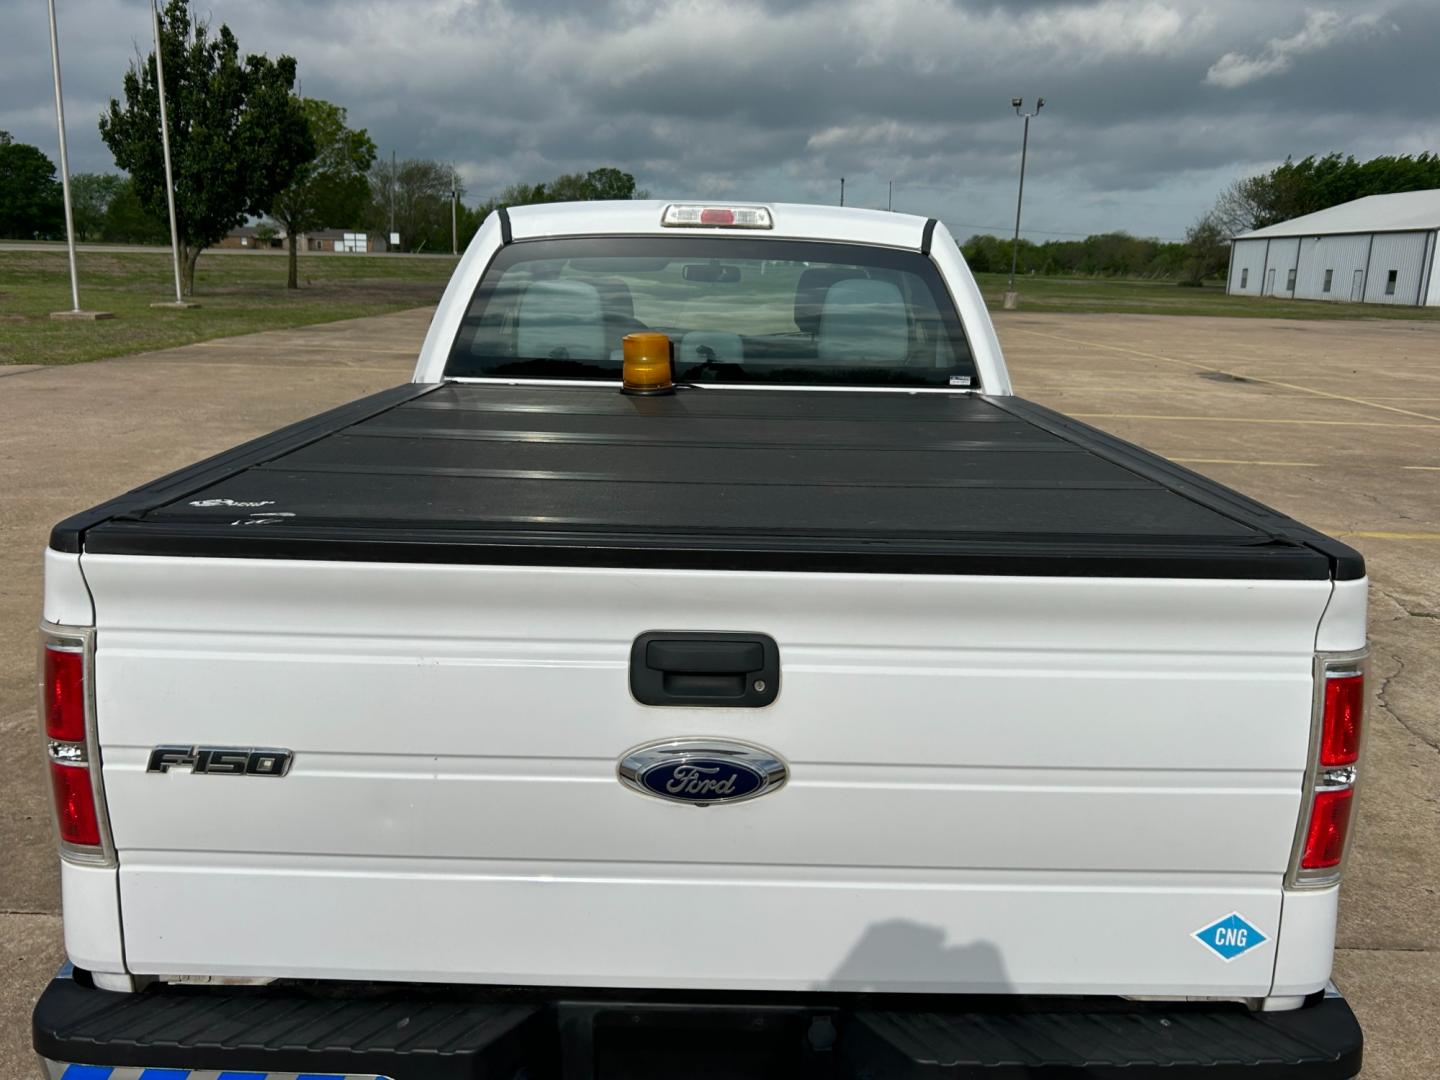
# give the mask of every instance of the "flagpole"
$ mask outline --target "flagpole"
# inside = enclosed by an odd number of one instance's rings
[[[50,40],[59,148],[59,155],[62,183],[73,313],[80,312],[72,204],[65,124],[64,120],[61,72],[59,57],[56,13],[54,0],[48,0]]]
[[[185,306],[182,291],[179,246],[175,202],[162,57],[163,52],[158,8],[155,0],[151,0],[152,22],[155,41],[156,77],[161,124],[162,143],[171,239],[175,294],[174,306]]]
[[[67,142],[63,108],[62,78],[59,56],[57,20],[54,0],[48,0],[48,11],[60,164],[72,302],[72,310],[51,313],[51,319],[73,320],[111,319],[113,313],[82,310],[80,306],[73,212]]]

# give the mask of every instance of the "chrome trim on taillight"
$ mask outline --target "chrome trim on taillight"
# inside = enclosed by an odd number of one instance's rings
[[[1335,886],[1341,879],[1354,831],[1353,808],[1345,839],[1345,850],[1337,866],[1307,870],[1301,865],[1318,792],[1355,790],[1369,727],[1368,716],[1361,716],[1360,756],[1354,765],[1324,767],[1319,763],[1323,736],[1325,689],[1328,679],[1365,675],[1368,690],[1368,648],[1346,652],[1323,652],[1315,654],[1311,713],[1310,740],[1295,834],[1285,883],[1288,888],[1321,888]]]
[[[74,768],[87,768],[101,843],[97,846],[75,845],[60,839],[56,821],[57,843],[62,859],[79,865],[113,867],[117,864],[102,781],[95,692],[95,632],[93,627],[66,626],[42,621],[40,625],[39,658],[39,721],[46,741],[48,761]],[[46,649],[83,653],[85,743],[60,742],[50,739],[45,729],[45,705],[44,656]]]
[[[72,766],[83,767],[88,764],[88,753],[87,746],[83,743],[74,743],[59,741],[51,739],[48,743],[48,757],[52,763]]]

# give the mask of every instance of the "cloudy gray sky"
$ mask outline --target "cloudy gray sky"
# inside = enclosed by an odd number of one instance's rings
[[[1440,4],[1433,0],[818,0],[759,0],[731,5],[695,0],[197,0],[196,13],[232,25],[244,50],[296,55],[305,93],[342,103],[385,152],[455,161],[474,199],[518,181],[609,163],[630,171],[657,196],[834,202],[843,174],[849,203],[883,207],[893,178],[896,209],[940,216],[960,235],[1007,228],[1012,219],[1021,127],[1008,100],[1044,95],[1048,106],[1032,126],[1025,232],[1034,238],[1116,229],[1177,238],[1227,181],[1294,156],[1344,149],[1359,156],[1440,149],[1440,101],[1433,48],[1440,39]],[[150,27],[145,0],[57,0],[73,169],[113,168],[94,123]],[[0,127],[54,155],[55,135],[44,2],[5,0],[0,5]]]

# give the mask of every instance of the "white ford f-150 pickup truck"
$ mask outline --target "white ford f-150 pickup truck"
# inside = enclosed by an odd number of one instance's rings
[[[50,1077],[376,1076],[405,1080],[634,1077],[1340,1078],[1359,1072],[1362,1034],[1330,978],[1339,884],[1360,760],[1367,590],[1362,558],[1346,546],[1157,456],[1013,395],[996,336],[954,239],[934,219],[797,205],[731,206],[636,201],[513,208],[490,215],[460,262],[427,334],[413,380],[223,453],[59,523],[46,553],[41,704],[57,811],[68,963],[35,1007],[33,1042]]]

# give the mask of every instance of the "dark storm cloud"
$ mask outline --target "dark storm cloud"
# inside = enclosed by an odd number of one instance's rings
[[[608,162],[629,170],[657,195],[831,200],[844,174],[850,201],[883,206],[893,178],[897,208],[941,215],[963,231],[1010,220],[1020,127],[1008,105],[1011,96],[1045,94],[1049,104],[1033,126],[1026,220],[1036,231],[1083,232],[1112,227],[1176,237],[1231,178],[1292,156],[1344,148],[1361,155],[1437,148],[1440,125],[1433,113],[1433,43],[1440,39],[1440,7],[1425,0],[1005,0],[758,0],[729,6],[700,0],[212,0],[200,9],[233,26],[245,49],[297,56],[305,93],[337,101],[389,151],[455,161],[478,198],[509,184]],[[60,0],[71,152],[78,170],[109,167],[94,121],[149,29],[143,0]],[[0,126],[49,150],[55,145],[44,12],[39,4],[11,5],[0,45]]]

